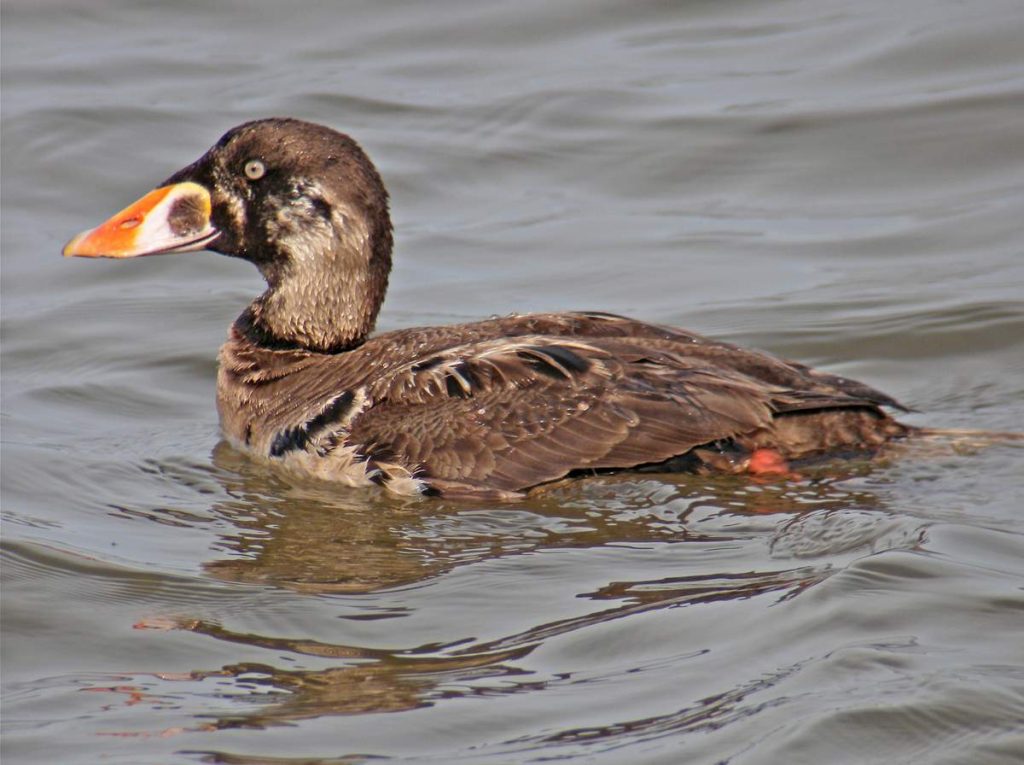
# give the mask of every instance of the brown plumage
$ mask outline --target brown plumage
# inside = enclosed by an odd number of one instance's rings
[[[248,123],[230,131],[208,153],[131,207],[68,243],[65,255],[125,257],[206,248],[253,261],[269,285],[234,324],[220,354],[218,406],[225,437],[239,449],[308,474],[353,485],[379,483],[394,491],[510,498],[531,487],[580,471],[645,467],[678,470],[744,470],[756,449],[769,449],[788,460],[874,449],[911,431],[884,412],[883,407],[903,408],[893,399],[861,383],[680,330],[602,313],[532,314],[443,327],[415,328],[370,336],[386,288],[392,245],[387,193],[373,165],[351,138],[324,127],[287,118]]]

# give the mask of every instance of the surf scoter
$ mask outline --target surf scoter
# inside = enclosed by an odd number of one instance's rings
[[[789,461],[854,451],[870,452],[913,431],[890,416],[883,407],[905,410],[896,400],[862,383],[678,329],[600,312],[543,313],[511,316],[448,326],[411,328],[371,336],[387,285],[393,249],[388,194],[374,165],[353,138],[323,126],[285,117],[248,122],[229,131],[203,156],[103,224],[73,238],[63,255],[123,258],[206,249],[251,261],[269,285],[236,319],[220,352],[217,403],[224,435],[237,449],[303,473],[353,486],[379,484],[395,492],[511,499],[535,486],[581,471],[628,469],[753,472],[784,469]]]

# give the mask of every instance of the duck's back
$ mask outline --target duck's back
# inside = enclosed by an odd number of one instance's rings
[[[394,490],[506,496],[576,471],[663,465],[666,469],[745,470],[754,451],[770,449],[785,460],[837,452],[870,450],[908,431],[880,408],[900,404],[866,385],[680,330],[601,313],[564,313],[511,316],[468,324],[400,330],[375,336],[354,349],[334,354],[261,348],[236,325],[222,351],[217,400],[225,433],[237,447],[327,479],[356,484],[379,482]]]

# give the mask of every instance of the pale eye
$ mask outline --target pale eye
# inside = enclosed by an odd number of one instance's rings
[[[265,165],[259,159],[251,159],[244,164],[244,172],[247,178],[251,180],[257,180],[263,177],[266,171]]]

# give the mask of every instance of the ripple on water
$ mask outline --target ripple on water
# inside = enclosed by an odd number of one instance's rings
[[[218,445],[212,364],[228,323],[263,284],[249,265],[209,254],[119,262],[64,261],[63,242],[181,167],[231,125],[259,116],[288,113],[350,130],[379,163],[392,194],[398,249],[382,330],[530,310],[603,309],[673,323],[862,378],[922,411],[909,419],[927,426],[1024,430],[1020,124],[1020,2],[856,4],[836,0],[730,4],[594,3],[424,4],[256,4],[104,3],[4,0],[3,461],[4,757],[25,763],[368,762],[498,763],[560,759],[602,763],[1015,762],[1023,745],[1021,448],[951,444],[811,470],[794,480],[611,475],[549,487],[515,506],[406,500],[296,480]]]

